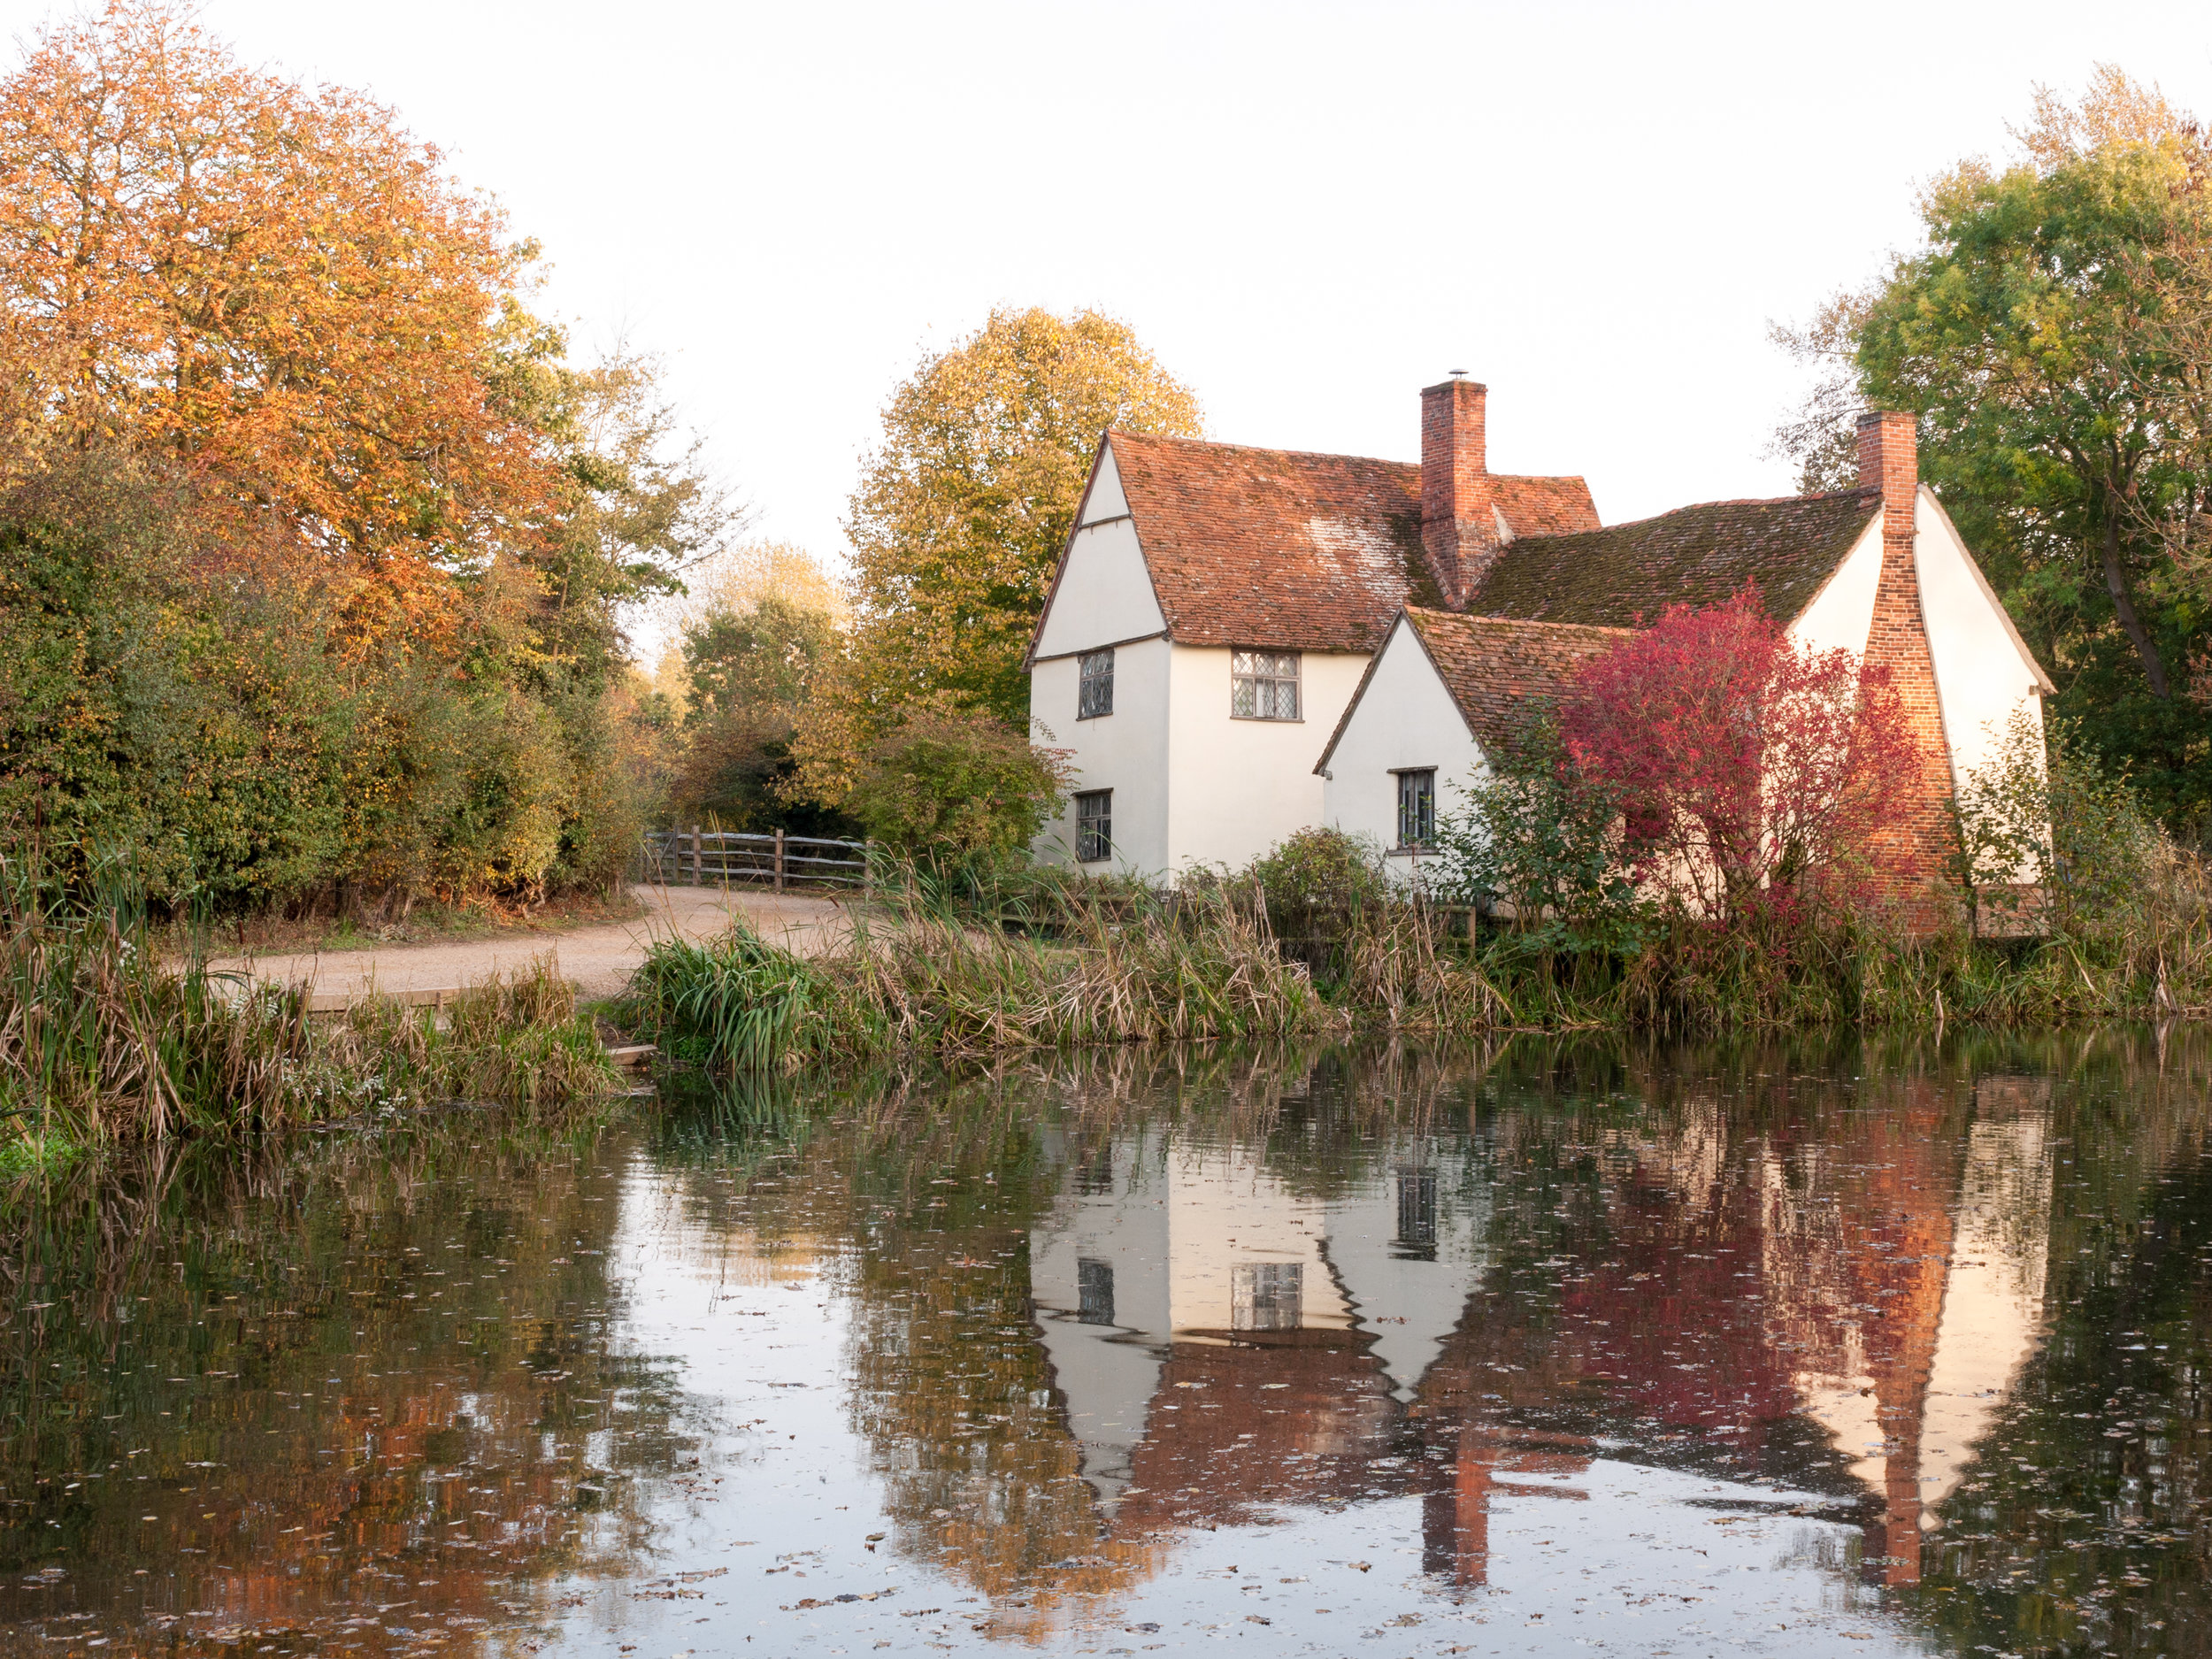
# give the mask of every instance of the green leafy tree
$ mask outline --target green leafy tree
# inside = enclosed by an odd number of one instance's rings
[[[861,764],[850,809],[870,836],[939,871],[985,869],[1011,861],[1032,841],[1060,806],[1064,780],[1050,756],[987,715],[925,709],[872,743]]]
[[[745,611],[717,611],[699,618],[684,630],[681,649],[691,699],[690,718],[695,723],[749,708],[773,706],[794,711],[808,699],[818,674],[836,652],[837,631],[831,616],[771,593]]]
[[[2212,347],[2212,198],[2203,188],[2208,154],[2201,131],[2156,94],[2107,66],[2078,106],[2041,91],[2017,163],[2000,170],[1969,162],[1934,183],[1922,200],[1925,242],[1865,294],[1839,296],[1807,330],[1783,339],[1827,371],[1806,408],[1778,435],[1814,488],[1850,481],[1849,418],[1868,404],[1911,409],[1921,417],[1923,465],[2059,683],[2058,707],[2111,762],[2131,768],[2170,820],[2198,819],[2212,803],[2212,755],[2200,710],[2176,696],[2182,671],[2205,649],[2211,591],[2170,557],[2170,528],[2196,522],[2212,484],[2204,405]]]

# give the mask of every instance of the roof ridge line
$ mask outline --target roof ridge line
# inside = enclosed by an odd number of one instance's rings
[[[1135,432],[1128,429],[1108,427],[1104,434],[1107,438],[1125,437],[1148,442],[1164,442],[1256,454],[1271,455],[1317,460],[1355,462],[1418,471],[1420,462],[1340,452],[1311,451],[1272,446],[1237,443],[1215,439],[1185,437],[1173,434]],[[1514,474],[1488,472],[1488,478],[1517,481],[1585,481],[1586,474]]]
[[[1878,486],[1783,496],[1725,498],[1686,503],[1633,520],[1623,520],[1603,525],[1593,531],[1532,532],[1515,537],[1515,542],[1550,540],[1606,534],[1650,524],[1672,516],[1707,508],[1793,504],[1840,500],[1854,496],[1879,497],[1881,493]]]

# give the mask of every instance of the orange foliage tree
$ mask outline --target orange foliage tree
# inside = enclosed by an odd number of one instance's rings
[[[359,95],[250,69],[164,0],[113,0],[104,13],[46,30],[0,91],[0,341],[18,466],[42,444],[120,442],[180,469],[219,525],[275,518],[335,591],[355,640],[443,638],[457,627],[457,575],[541,541],[562,486],[541,419],[560,341],[522,308],[535,250],[510,237],[499,209],[448,178],[438,150],[410,136],[389,110]]]

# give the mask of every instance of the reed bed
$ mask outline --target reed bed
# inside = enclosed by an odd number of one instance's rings
[[[1217,877],[1161,894],[1130,884],[1056,883],[1032,875],[1013,895],[908,888],[832,955],[803,958],[740,928],[715,941],[658,944],[631,985],[619,1015],[672,1056],[732,1075],[910,1056],[956,1061],[1136,1042],[1310,1040],[1367,1032],[1421,1037],[1609,1028],[1678,1038],[1852,1027],[1923,1028],[1948,1021],[2019,1025],[2085,1018],[2212,1015],[2212,909],[2193,864],[2135,893],[2130,914],[2059,912],[2043,937],[1978,941],[1963,922],[1934,935],[1906,933],[1874,913],[1776,926],[1710,924],[1679,914],[1653,913],[1624,949],[1548,948],[1541,934],[1479,922],[1470,936],[1433,907],[1402,895],[1359,897],[1318,924],[1310,908],[1291,918],[1297,937],[1282,939],[1260,882]]]
[[[245,1135],[384,1108],[471,1099],[536,1109],[611,1094],[618,1076],[570,987],[541,964],[465,992],[442,1012],[373,999],[340,1016],[311,1017],[304,987],[280,987],[160,958],[127,893],[65,894],[19,867],[0,866],[0,1168],[51,1164],[89,1148],[187,1135]]]
[[[1123,891],[1025,912],[1018,933],[936,902],[910,900],[858,928],[844,949],[808,959],[772,945],[741,926],[714,941],[663,941],[648,955],[618,1012],[674,1056],[735,1073],[910,1053],[957,1061],[1022,1050],[1147,1042],[1280,1040],[1343,1034],[1364,1020],[1408,1033],[1486,1029],[1511,1022],[1511,1010],[1476,964],[1448,954],[1430,919],[1408,911],[1371,917],[1348,940],[1346,979],[1325,993],[1305,964],[1282,953],[1256,894],[1213,885],[1164,896]]]

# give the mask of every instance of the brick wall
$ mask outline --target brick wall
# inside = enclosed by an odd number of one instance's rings
[[[1915,420],[1909,414],[1885,411],[1862,416],[1857,428],[1861,487],[1880,486],[1883,501],[1882,565],[1865,657],[1870,664],[1887,667],[1921,754],[1918,787],[1876,850],[1895,874],[1892,892],[1909,926],[1923,932],[1944,926],[1955,912],[1960,898],[1947,870],[1955,840],[1947,806],[1953,795],[1949,756],[1915,560],[1915,513],[1918,483]]]

